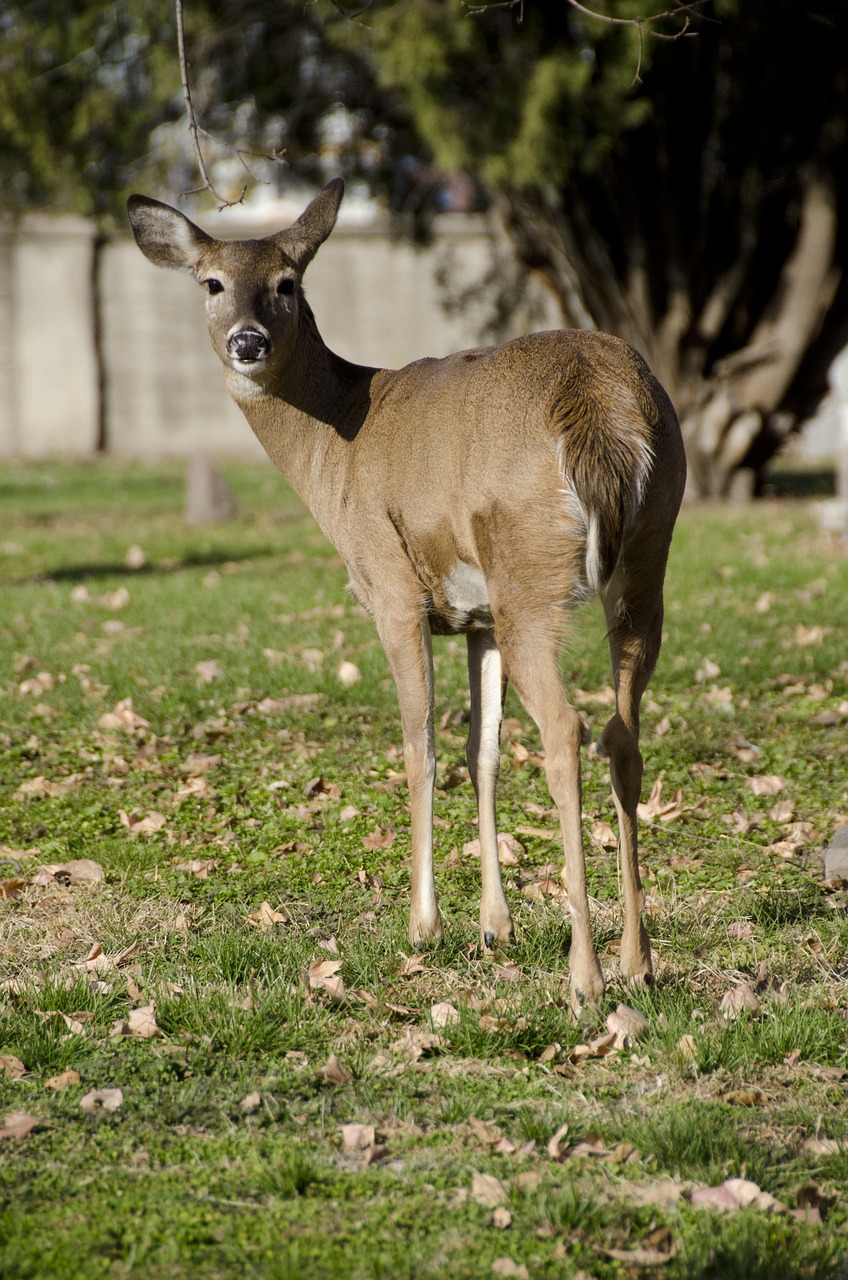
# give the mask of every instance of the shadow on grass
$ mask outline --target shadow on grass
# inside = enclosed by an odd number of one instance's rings
[[[191,554],[162,562],[146,564],[138,568],[131,568],[121,561],[71,565],[13,579],[14,585],[26,585],[51,582],[84,582],[90,579],[122,577],[135,579],[148,576],[165,576],[195,568],[207,568],[229,563],[272,558],[280,554],[280,548],[268,546],[228,553],[224,551],[200,554]]]

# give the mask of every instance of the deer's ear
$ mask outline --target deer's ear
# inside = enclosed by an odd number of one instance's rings
[[[211,238],[181,213],[167,205],[153,199],[138,195],[131,195],[127,203],[128,215],[136,242],[147,258],[157,266],[190,271],[196,266],[204,250],[213,243]]]
[[[301,272],[306,267],[333,229],[345,189],[343,179],[335,178],[328,183],[311,202],[292,226],[275,237],[286,256],[296,263]]]

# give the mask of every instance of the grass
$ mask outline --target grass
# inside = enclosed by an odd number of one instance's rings
[[[568,1280],[649,1274],[638,1260],[660,1254],[665,1277],[755,1280],[847,1276],[848,1032],[846,890],[822,880],[820,850],[848,817],[847,556],[817,528],[811,507],[783,499],[744,509],[686,511],[669,565],[665,649],[644,705],[645,796],[659,777],[672,813],[641,824],[641,857],[658,978],[652,992],[629,993],[616,974],[620,920],[616,855],[591,838],[615,819],[605,764],[584,757],[584,827],[596,938],[609,985],[605,1008],[575,1027],[568,1012],[568,917],[544,868],[562,857],[533,726],[511,694],[504,733],[499,825],[522,841],[517,865],[503,868],[520,941],[500,963],[477,952],[478,865],[463,847],[476,833],[464,754],[468,702],[463,645],[437,641],[437,881],[448,932],[443,947],[415,958],[407,946],[409,825],[395,693],[372,626],[345,594],[343,567],[281,480],[268,467],[229,468],[243,514],[231,523],[191,531],[182,524],[180,466],[104,463],[6,466],[0,485],[5,519],[0,540],[0,1118],[25,1111],[39,1122],[23,1139],[0,1139],[0,1277],[66,1279],[109,1277],[395,1280],[511,1274]],[[597,735],[609,713],[607,656],[600,615],[591,607],[576,619],[563,664],[569,686]],[[745,1177],[785,1206],[720,1214],[689,1203],[694,1190]],[[645,1014],[645,1036],[611,1056],[583,1055],[619,1001]],[[721,999],[743,983],[756,990],[757,1008],[727,1021]],[[52,869],[86,858],[103,876],[83,883]],[[121,1089],[117,1110],[80,1106],[90,1090]],[[154,1035],[116,1034],[151,1007]],[[457,1013],[444,1029],[434,1027],[429,1010],[447,1001]],[[473,1179],[492,1174],[500,1215]],[[343,659],[363,674],[350,688],[337,675]],[[362,1146],[345,1146],[346,1125],[366,1126]],[[814,1204],[818,1223],[788,1211]]]

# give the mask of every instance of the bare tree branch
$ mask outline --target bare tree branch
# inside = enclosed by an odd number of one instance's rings
[[[284,152],[261,152],[234,146],[217,137],[197,123],[191,92],[185,46],[183,6],[183,0],[174,0],[178,50],[182,89],[193,153],[202,182],[201,186],[181,193],[181,198],[208,190],[219,202],[219,210],[242,203],[248,188],[246,183],[238,198],[231,200],[222,195],[215,187],[209,176],[199,139],[200,134],[235,152],[240,162],[252,180],[259,182],[266,182],[254,174],[246,162],[245,156],[253,156],[283,163]]]
[[[188,74],[188,68],[185,47],[183,8],[182,0],[174,0],[178,50],[183,95],[188,122],[189,133],[197,167],[202,180],[202,186],[181,193],[181,198],[206,190],[210,191],[220,203],[219,210],[242,202],[247,188],[245,185],[238,200],[232,201],[221,195],[214,186],[208,174],[199,140],[199,129],[194,110]]]

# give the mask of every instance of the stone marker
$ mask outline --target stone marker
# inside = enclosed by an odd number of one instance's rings
[[[848,826],[844,826],[837,829],[831,842],[823,854],[824,870],[824,879],[828,881],[841,879],[848,881]]]
[[[200,456],[194,456],[188,461],[186,483],[186,503],[185,516],[187,524],[195,526],[234,518],[238,513],[238,505],[230,487],[217,466],[210,459]]]

